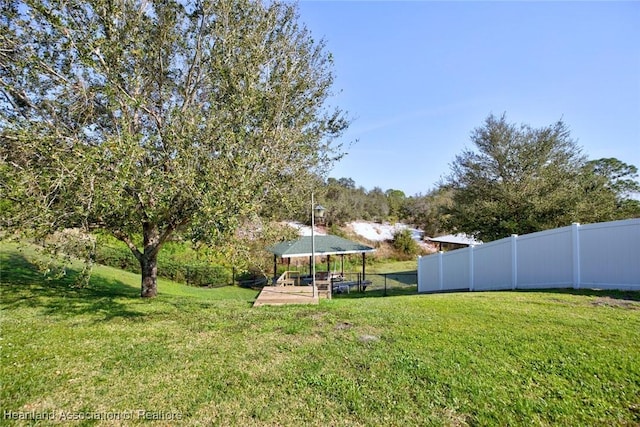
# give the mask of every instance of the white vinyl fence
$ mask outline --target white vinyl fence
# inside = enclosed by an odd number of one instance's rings
[[[485,290],[559,288],[587,288],[633,290],[640,290],[640,218],[620,221],[584,225],[576,224],[566,227],[519,236],[513,236],[485,244],[422,257],[418,261],[418,292],[436,292],[460,290],[480,291]]]

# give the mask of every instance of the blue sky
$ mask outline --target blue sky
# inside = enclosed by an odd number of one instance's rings
[[[365,188],[399,189],[410,195],[428,192],[449,170],[449,165],[465,147],[471,148],[470,134],[489,114],[506,115],[508,121],[542,127],[561,119],[570,127],[572,136],[590,159],[614,157],[640,168],[640,2],[478,2],[312,1],[304,0],[299,3],[300,19],[317,39],[324,38],[335,61],[335,92],[331,104],[347,110],[354,121],[340,142],[357,141],[347,149],[349,154],[328,174],[335,178],[349,177]]]

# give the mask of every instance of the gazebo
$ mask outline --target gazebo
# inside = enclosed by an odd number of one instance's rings
[[[305,236],[293,241],[284,241],[267,249],[274,254],[274,284],[277,279],[277,258],[289,259],[299,257],[308,257],[311,265],[312,252],[317,256],[327,256],[328,271],[330,271],[330,257],[333,255],[340,255],[342,259],[341,273],[344,274],[344,255],[351,254],[362,254],[362,279],[364,282],[365,276],[365,260],[366,254],[374,252],[374,248],[333,235],[318,235],[314,237],[314,247],[312,251],[312,236]]]

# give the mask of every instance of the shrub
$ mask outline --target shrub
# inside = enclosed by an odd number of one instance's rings
[[[95,262],[112,267],[136,273],[140,272],[140,264],[128,248],[122,248],[104,245],[97,245],[95,252]]]
[[[394,235],[393,246],[397,251],[403,255],[408,256],[414,256],[420,253],[420,248],[417,242],[412,238],[411,231],[407,229],[397,230]]]

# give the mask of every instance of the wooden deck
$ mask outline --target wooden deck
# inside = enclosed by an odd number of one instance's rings
[[[268,305],[304,304],[318,304],[319,300],[318,295],[314,298],[313,293],[313,288],[310,286],[265,286],[254,303],[253,307]]]

